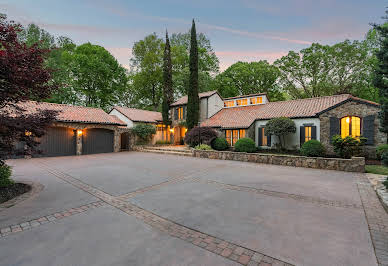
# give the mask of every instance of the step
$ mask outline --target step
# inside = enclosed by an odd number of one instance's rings
[[[172,155],[187,156],[192,157],[193,155],[191,151],[184,152],[180,151],[182,152],[169,151],[153,149],[142,149],[144,150],[140,150],[140,152],[159,153],[157,154],[168,154]]]
[[[155,150],[164,151],[179,152],[185,153],[190,152],[190,153],[193,152],[189,149],[185,150],[176,149],[166,148],[150,147],[144,147],[143,150]]]

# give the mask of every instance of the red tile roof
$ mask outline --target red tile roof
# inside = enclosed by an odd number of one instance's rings
[[[67,104],[59,104],[43,102],[29,101],[18,103],[17,105],[24,109],[26,113],[30,114],[44,110],[51,110],[58,111],[56,121],[61,122],[69,122],[88,123],[103,124],[122,125],[126,125],[125,123],[116,117],[108,114],[103,110],[98,108],[87,107],[66,105]]]
[[[180,98],[175,102],[172,104],[170,105],[173,106],[183,105],[187,104],[188,96],[187,98],[187,95]],[[212,90],[214,91],[209,91],[200,93],[198,94],[200,99],[203,98],[209,97],[219,92],[216,91],[218,90]]]
[[[378,104],[373,102],[354,97],[348,94],[341,94],[343,95],[328,96],[304,99],[292,100],[288,101],[270,102],[266,104],[229,108],[224,108],[210,118],[201,123],[202,126],[229,128],[247,128],[256,120],[264,120],[279,117],[299,118],[308,117],[316,117],[321,113],[343,102],[350,100],[354,100],[378,106]]]
[[[163,121],[161,112],[157,112],[132,108],[122,107],[114,107],[114,109],[115,109],[121,113],[129,119],[135,122],[140,122],[157,123]]]

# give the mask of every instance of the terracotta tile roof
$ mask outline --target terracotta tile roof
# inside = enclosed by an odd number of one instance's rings
[[[178,99],[177,101],[172,104],[171,105],[171,106],[175,106],[187,104],[188,96],[187,98],[187,95]],[[210,91],[199,93],[199,99],[209,97],[219,92],[216,91],[218,90],[212,90],[214,91]]]
[[[67,122],[90,123],[103,124],[122,125],[126,125],[125,123],[116,117],[108,114],[103,110],[98,108],[87,107],[66,105],[67,104],[59,104],[43,102],[28,101],[17,104],[26,111],[24,112],[29,114],[41,111],[42,110],[53,110],[59,112],[57,116],[56,121],[61,122]]]
[[[157,112],[139,109],[123,107],[114,107],[114,109],[115,109],[121,113],[129,119],[136,122],[141,122],[156,123],[162,121],[163,121],[161,112]]]
[[[288,101],[270,102],[266,104],[241,107],[225,108],[221,110],[210,118],[201,123],[202,126],[206,126],[228,128],[247,128],[257,119],[262,120],[271,119],[277,117],[302,118],[305,117],[314,117],[334,106],[348,100],[353,100],[375,105],[378,106],[378,104],[352,96],[348,94],[341,94],[343,95],[328,96],[304,99],[292,100]]]

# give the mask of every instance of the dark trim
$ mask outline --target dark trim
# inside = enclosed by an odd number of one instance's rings
[[[313,126],[316,124],[312,123],[304,123],[303,126]]]

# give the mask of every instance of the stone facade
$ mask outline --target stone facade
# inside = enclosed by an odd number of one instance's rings
[[[373,115],[375,116],[374,125],[374,145],[366,145],[364,148],[364,155],[370,158],[375,158],[375,154],[376,146],[387,143],[387,135],[379,131],[380,123],[378,117],[379,107],[371,104],[363,103],[355,101],[351,101],[343,104],[324,113],[319,116],[320,122],[320,140],[322,144],[326,147],[328,154],[334,154],[333,146],[331,145],[330,134],[330,117],[335,117],[339,119],[346,116],[357,116],[361,118],[361,129],[362,127],[362,119],[367,116]]]
[[[310,168],[342,171],[351,172],[365,172],[365,157],[352,157],[352,159],[325,158],[319,157],[292,156],[290,155],[265,154],[255,153],[246,153],[223,151],[213,151],[193,150],[194,157],[225,160],[243,161],[248,162],[269,164],[289,166]]]

